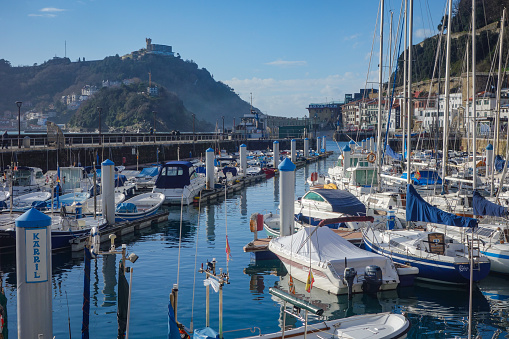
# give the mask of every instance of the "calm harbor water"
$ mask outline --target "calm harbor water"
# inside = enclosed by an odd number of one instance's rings
[[[173,284],[179,283],[178,319],[188,327],[193,318],[195,328],[205,327],[205,288],[203,284],[204,275],[195,271],[208,260],[217,259],[217,266],[230,272],[230,284],[224,287],[224,329],[226,339],[254,335],[248,330],[229,332],[234,330],[258,327],[265,333],[279,330],[282,323],[281,305],[272,299],[268,288],[277,285],[287,288],[286,271],[278,260],[253,262],[249,254],[243,252],[242,247],[254,238],[249,231],[249,219],[252,213],[265,213],[277,210],[279,202],[279,182],[276,177],[252,186],[213,205],[198,207],[185,207],[183,212],[179,275],[178,270],[180,224],[180,208],[170,208],[169,221],[123,239],[129,252],[134,252],[140,257],[135,264],[128,264],[133,267],[130,333],[131,338],[161,338],[167,335],[167,311],[169,295]],[[310,294],[305,292],[303,284],[297,282],[297,291],[323,307],[327,318],[333,319],[358,314],[388,311],[407,314],[412,324],[409,338],[435,337],[440,338],[467,337],[468,291],[431,284],[423,284],[378,294],[378,298],[357,294],[350,302],[347,297],[329,295],[315,288]],[[82,300],[84,269],[82,254],[61,253],[53,255],[53,325],[56,338],[69,338],[69,322],[73,339],[81,336]],[[115,338],[117,331],[117,281],[119,256],[108,255],[91,262],[90,338]],[[485,339],[498,334],[501,338],[508,335],[509,321],[509,276],[490,275],[474,292],[474,331]],[[0,260],[8,302],[8,322],[10,338],[16,338],[16,280],[14,255],[1,255]],[[298,170],[296,174],[296,197],[301,196],[308,190],[304,180],[312,171],[323,172],[336,161],[337,155]],[[218,329],[218,294],[211,292],[211,326]],[[227,233],[233,258],[227,266],[225,248]],[[328,149],[339,150],[336,143],[328,142]],[[287,316],[287,324],[301,324]]]

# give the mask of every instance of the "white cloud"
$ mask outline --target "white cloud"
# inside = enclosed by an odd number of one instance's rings
[[[33,14],[28,14],[29,17],[40,17],[53,18],[57,16],[56,13],[63,12],[67,10],[65,9],[49,7],[47,7],[39,10],[37,14],[31,13]]]
[[[351,40],[355,40],[361,35],[358,33],[356,34],[354,34],[350,36],[344,37],[345,42],[346,41]]]
[[[357,92],[360,88],[364,87],[365,75],[348,72],[341,75],[331,75],[325,78],[313,79],[289,79],[281,80],[270,78],[263,79],[259,78],[243,79],[234,78],[230,80],[223,81],[235,90],[243,100],[249,101],[252,92],[253,100],[253,105],[258,108],[263,112],[271,115],[293,117],[303,117],[308,114],[306,109],[310,103],[320,103],[328,101],[344,101],[344,93],[350,93]]]
[[[418,39],[422,39],[435,35],[435,33],[433,30],[424,28],[425,29],[419,29],[414,32],[414,37]]]
[[[279,59],[271,62],[265,63],[267,65],[282,67],[302,66],[304,66],[308,63],[305,61],[287,61]]]

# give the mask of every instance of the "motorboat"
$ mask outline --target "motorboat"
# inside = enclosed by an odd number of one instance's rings
[[[161,169],[155,182],[155,185],[152,191],[154,193],[163,193],[165,196],[165,204],[176,205],[185,204],[183,205],[188,205],[193,202],[194,197],[198,195],[205,187],[206,182],[205,176],[196,172],[193,163],[186,161],[172,161],[164,164]]]
[[[153,166],[144,168],[137,175],[133,177],[133,182],[135,183],[136,187],[137,190],[142,189],[146,189],[150,188],[150,189],[154,186],[160,167],[158,164],[157,166]]]
[[[130,221],[138,219],[155,214],[158,210],[165,200],[164,194],[160,193],[142,193],[144,194],[137,195],[121,203],[116,206],[115,215],[115,222]]]
[[[350,286],[352,294],[372,291],[395,289],[399,283],[399,279],[396,268],[390,259],[381,255],[362,250],[336,234],[328,227],[311,227],[304,227],[293,235],[272,239],[269,243],[269,250],[278,256],[285,266],[287,270],[295,279],[306,282],[311,271],[315,281],[314,286],[334,294],[348,294]],[[351,273],[354,279],[349,283],[347,279]]]

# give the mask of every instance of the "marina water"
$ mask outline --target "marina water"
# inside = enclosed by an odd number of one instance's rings
[[[167,318],[169,294],[174,283],[179,283],[178,320],[189,327],[192,317],[195,328],[205,328],[205,298],[204,275],[196,272],[203,262],[216,258],[218,267],[229,270],[231,284],[224,286],[224,335],[227,339],[255,335],[248,328],[258,327],[263,333],[278,331],[282,323],[282,306],[272,299],[268,291],[269,287],[280,285],[287,290],[286,271],[278,260],[253,262],[249,254],[243,252],[242,247],[254,238],[249,229],[249,219],[252,213],[276,212],[279,204],[279,178],[272,178],[228,196],[227,200],[199,208],[192,206],[184,207],[183,215],[179,275],[178,270],[180,224],[180,208],[170,208],[169,221],[122,239],[127,245],[128,253],[134,252],[140,257],[135,264],[128,264],[133,268],[130,325],[130,338],[162,338],[167,336]],[[304,295],[325,309],[325,316],[331,319],[360,314],[386,311],[406,313],[412,324],[408,337],[413,338],[429,337],[448,338],[467,336],[468,305],[468,289],[418,283],[414,286],[381,293],[376,297],[356,294],[350,302],[346,296],[330,295],[315,288],[309,293],[305,292],[303,284],[296,282],[297,293]],[[66,253],[53,254],[53,327],[56,338],[69,338],[69,321],[72,338],[81,337],[84,268],[83,253]],[[115,338],[117,334],[117,286],[119,254],[100,257],[91,263],[90,338]],[[509,325],[509,276],[491,275],[480,283],[473,296],[474,317],[473,322],[474,333],[486,338],[507,336]],[[9,338],[17,338],[15,255],[1,255],[0,268],[3,273],[5,290],[8,301],[8,316]],[[336,152],[332,157],[296,170],[296,197],[304,195],[308,187],[304,180],[313,172],[324,173],[335,163],[341,143],[328,141],[327,148]],[[218,294],[211,289],[210,321],[213,328],[218,328]],[[227,266],[225,249],[227,230],[232,257]],[[300,326],[300,322],[287,315],[286,323]],[[266,237],[260,231],[259,237]],[[192,306],[194,296],[194,313]]]

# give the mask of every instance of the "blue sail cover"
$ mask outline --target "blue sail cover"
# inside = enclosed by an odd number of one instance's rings
[[[508,209],[504,207],[497,204],[493,203],[482,197],[478,191],[474,191],[473,196],[473,211],[474,215],[486,215],[500,217],[506,217],[508,213]]]
[[[397,153],[391,148],[389,144],[387,144],[386,147],[386,154],[394,159],[401,161],[402,159],[402,155],[398,153]]]
[[[422,186],[427,185],[431,185],[435,184],[440,185],[442,184],[442,180],[439,175],[436,171],[428,170],[421,170],[420,172],[419,170],[420,177],[418,180],[415,176],[417,172],[413,172],[411,175],[411,179],[414,185]],[[405,179],[407,178],[407,174],[406,172],[402,174],[401,178]]]
[[[136,177],[140,178],[149,177],[153,177],[157,175],[159,171],[159,166],[153,166],[155,167],[151,167],[143,168],[142,170]]]
[[[460,227],[477,227],[477,220],[472,218],[458,216],[441,210],[429,204],[420,196],[412,185],[407,185],[406,210],[406,221],[420,221]]]
[[[505,164],[505,160],[499,155],[497,155],[494,160],[496,172],[497,171],[499,172],[502,171]]]
[[[342,213],[350,215],[359,216],[364,216],[366,212],[366,208],[364,204],[359,200],[351,193],[347,191],[336,189],[315,189],[311,191],[316,193],[323,197],[332,207],[333,212]]]

